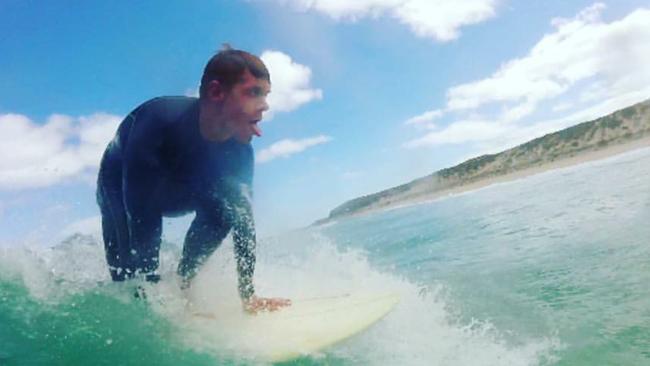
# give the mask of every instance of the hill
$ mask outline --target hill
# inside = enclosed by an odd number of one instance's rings
[[[603,117],[576,125],[532,140],[523,144],[496,154],[483,155],[466,161],[456,166],[444,169],[402,185],[347,201],[331,211],[327,218],[319,220],[314,224],[321,224],[334,219],[431,199],[447,194],[480,187],[492,182],[511,179],[544,169],[565,166],[592,159],[604,157],[639,146],[650,145],[650,99]]]

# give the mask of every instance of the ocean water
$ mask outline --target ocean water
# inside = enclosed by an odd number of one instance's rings
[[[260,295],[310,297],[361,291],[389,291],[401,294],[401,302],[386,318],[359,336],[319,354],[307,356],[286,364],[304,365],[650,365],[650,148],[603,160],[554,171],[430,202],[336,222],[323,227],[300,230],[260,240],[256,281]],[[183,320],[184,299],[172,274],[179,255],[179,243],[167,243],[163,248],[162,264],[163,282],[148,289],[148,303],[132,299],[133,284],[112,284],[108,279],[98,239],[80,238],[49,248],[19,243],[0,250],[0,365],[255,365],[264,363],[238,344],[219,344]],[[206,292],[205,303],[236,301],[231,243],[225,243],[205,266],[195,285]]]

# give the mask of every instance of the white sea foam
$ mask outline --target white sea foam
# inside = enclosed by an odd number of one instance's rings
[[[298,299],[333,296],[349,293],[399,293],[401,302],[387,317],[364,333],[326,351],[329,356],[340,359],[346,364],[374,365],[536,365],[550,358],[559,345],[556,339],[543,338],[514,346],[507,343],[502,336],[503,331],[494,328],[489,322],[476,320],[469,324],[458,323],[450,313],[440,293],[440,288],[424,288],[391,273],[383,273],[373,269],[362,252],[354,250],[342,251],[322,235],[312,234],[310,238],[298,235],[290,238],[261,241],[255,280],[258,293],[263,296],[279,296]],[[198,311],[239,306],[236,290],[236,277],[231,245],[226,243],[207,264],[193,285],[195,294],[193,307]],[[205,351],[215,346],[205,334],[195,333],[196,329],[187,328],[183,339],[188,345]],[[255,354],[250,354],[251,345],[230,343],[226,347],[238,357],[255,360]]]
[[[503,330],[495,329],[489,322],[478,320],[468,324],[457,323],[440,294],[440,288],[424,288],[394,274],[377,271],[368,262],[364,253],[357,250],[342,250],[321,235],[311,233],[264,240],[259,243],[258,260],[255,281],[258,294],[262,296],[280,296],[294,299],[333,296],[347,293],[390,292],[400,294],[401,302],[387,317],[364,333],[315,357],[334,357],[345,364],[374,365],[536,365],[550,357],[558,347],[557,340],[545,338],[514,346],[507,343],[502,336]],[[78,239],[53,248],[36,248],[16,247],[0,251],[0,277],[6,279],[20,279],[33,297],[48,301],[55,301],[62,296],[105,286],[118,289],[126,285],[114,285],[110,283],[104,259],[103,249],[100,243]],[[146,286],[151,308],[179,327],[176,341],[195,350],[212,353],[219,357],[226,355],[253,363],[258,362],[249,344],[238,344],[221,339],[221,345],[208,335],[220,334],[219,330],[201,331],[197,324],[188,322],[188,303],[174,274],[179,252],[178,247],[165,247],[162,252],[161,267],[162,281],[157,286]],[[214,308],[240,306],[236,290],[236,275],[231,241],[227,240],[205,265],[193,284],[192,311]],[[116,291],[116,295],[126,300],[131,296],[128,291]]]

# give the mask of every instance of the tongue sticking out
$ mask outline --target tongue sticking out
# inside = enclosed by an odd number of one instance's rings
[[[258,123],[252,123],[251,126],[252,129],[254,134],[259,137],[261,137],[262,133],[261,130],[257,124]]]

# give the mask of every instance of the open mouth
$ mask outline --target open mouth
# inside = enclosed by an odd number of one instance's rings
[[[250,121],[252,132],[253,130],[254,135],[261,137],[262,133],[260,127],[259,129],[258,123],[260,120],[261,119],[258,119]]]

